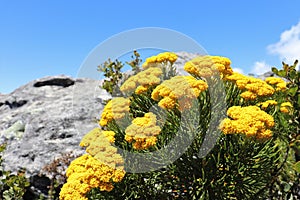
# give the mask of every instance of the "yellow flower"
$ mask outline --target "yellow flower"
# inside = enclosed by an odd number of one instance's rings
[[[164,63],[168,63],[169,61],[172,65],[177,59],[177,55],[174,53],[168,52],[164,52],[146,59],[146,60],[142,65],[143,68],[146,69],[150,67],[157,66],[157,64]]]
[[[80,146],[84,147],[88,146],[97,138],[102,134],[102,130],[100,128],[96,128],[92,130],[83,137],[80,143]]]
[[[254,93],[250,91],[246,91],[242,93],[241,94],[240,96],[245,99],[249,100],[253,100],[257,98],[257,95]]]
[[[276,91],[285,91],[287,88],[286,82],[282,83],[280,83],[276,84]]]
[[[293,105],[289,102],[285,102],[280,105],[283,107],[291,107],[292,109]]]
[[[277,101],[273,100],[268,100],[264,102],[258,104],[258,106],[262,106],[260,107],[265,110],[267,108],[271,105],[277,105]]]
[[[179,109],[183,110],[186,109],[190,108],[189,104],[183,104],[183,102],[191,102],[192,99],[194,99],[199,96],[201,92],[206,90],[208,87],[207,83],[201,80],[198,80],[191,76],[176,76],[169,79],[171,80],[166,80],[158,86],[153,90],[151,96],[153,100],[159,101],[158,105],[163,108],[166,109],[170,109],[174,108],[178,100],[179,105]]]
[[[140,94],[145,92],[149,89],[148,88],[147,86],[138,86],[135,91],[136,94]]]
[[[237,106],[233,106],[228,109],[227,114],[230,118],[226,118],[221,122],[220,127],[224,134],[244,134],[248,137],[265,138],[270,138],[272,135],[272,131],[270,130],[275,124],[273,117],[265,112],[261,110],[256,106],[249,106],[245,107]]]
[[[101,132],[103,133],[110,143],[114,143],[115,141],[115,137],[114,139],[115,133],[116,132],[110,131],[105,131]]]
[[[275,85],[276,87],[276,91],[285,91],[287,87],[286,86],[286,82],[282,79],[278,77],[269,77],[265,79],[266,82],[271,85]]]
[[[85,195],[93,188],[98,188],[102,191],[110,191],[114,188],[112,182],[120,182],[123,178],[125,174],[125,171],[121,169],[115,169],[108,166],[104,164],[90,155],[85,154],[71,162],[70,166],[68,167],[66,175],[67,175],[67,183],[63,185],[60,194],[60,200],[87,200]]]
[[[80,146],[85,147],[89,146],[92,143],[96,140],[101,137],[101,139],[105,140],[111,143],[114,143],[115,139],[115,137],[114,139],[115,133],[112,131],[103,131],[99,128],[95,128],[92,130],[83,137],[80,143]],[[104,136],[106,137],[103,137]]]
[[[267,77],[265,80],[268,84],[275,85],[279,83],[281,83],[285,81],[278,77]]]
[[[293,105],[289,102],[285,102],[281,104],[280,107],[280,111],[284,113],[289,113],[290,111],[293,107]]]
[[[157,67],[153,67],[140,72],[137,74],[133,76],[132,76],[125,81],[120,88],[121,91],[124,92],[130,92],[134,90],[136,94],[140,94],[146,91],[147,91],[148,87],[151,86],[158,85],[161,81],[159,77],[162,75],[162,71],[161,69]]]
[[[199,56],[187,62],[184,66],[184,70],[188,72],[193,75],[206,78],[219,73],[223,77],[232,74],[232,70],[230,66],[231,62],[228,58],[217,56]]]
[[[109,101],[106,106],[105,106],[101,115],[101,118],[99,123],[101,126],[105,126],[106,125],[110,122],[114,120],[123,119],[121,118],[125,117],[126,113],[128,113],[130,109],[129,107],[130,103],[130,100],[122,97],[118,97]]]
[[[123,160],[120,154],[117,153],[117,148],[111,145],[113,144],[115,140],[115,137],[114,139],[115,133],[112,131],[103,131],[99,128],[95,128],[83,137],[82,141],[80,142],[80,146],[85,147],[86,147],[86,151],[95,158],[109,166],[114,168],[122,166],[124,161]]]
[[[161,130],[159,126],[156,125],[156,117],[153,113],[149,112],[144,115],[144,117],[138,117],[133,120],[131,125],[126,128],[125,133],[125,140],[130,143],[134,142],[133,144],[133,148],[141,150],[142,149],[146,149],[150,147],[155,145],[157,140],[156,136],[159,135]]]
[[[166,109],[170,109],[174,108],[176,104],[176,100],[173,98],[171,98],[167,96],[165,97],[161,100],[159,101],[158,105],[162,108]]]
[[[260,79],[243,75],[235,72],[233,74],[226,77],[225,80],[234,82],[237,86],[240,89],[245,91],[240,96],[247,100],[253,100],[257,98],[258,97],[270,96],[273,95],[275,91],[273,87],[269,85],[264,81]]]

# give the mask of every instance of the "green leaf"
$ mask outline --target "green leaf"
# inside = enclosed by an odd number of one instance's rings
[[[295,163],[293,167],[296,172],[300,173],[300,161],[297,161],[299,162]]]
[[[272,67],[272,72],[276,74],[278,73],[278,69],[274,67]]]
[[[296,59],[293,65],[293,67],[297,68],[296,67],[298,63],[298,60]]]
[[[19,186],[20,185],[15,185],[14,184],[13,189],[15,192],[22,190]]]
[[[288,123],[286,119],[283,114],[280,113],[278,116],[280,120],[279,122],[281,126],[287,128],[288,127]]]
[[[290,184],[289,184],[286,182],[282,182],[284,188],[283,188],[285,192],[288,192],[291,188]]]
[[[296,92],[297,94],[298,87],[296,86],[293,87],[288,90],[288,92],[291,96],[295,96]]]
[[[297,75],[295,70],[293,70],[289,72],[289,77],[292,79],[296,79],[296,77]]]
[[[286,76],[287,72],[283,70],[279,70],[278,73],[279,76],[284,77]]]

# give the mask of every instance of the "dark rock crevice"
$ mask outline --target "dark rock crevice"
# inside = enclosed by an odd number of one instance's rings
[[[26,192],[23,197],[24,200],[32,200],[39,199],[40,195],[42,194],[43,197],[48,196],[48,194],[49,188],[51,184],[51,180],[48,177],[44,176],[35,175],[30,178],[31,187],[27,188]]]
[[[17,101],[18,100],[10,102],[8,101],[3,102],[5,103],[0,103],[0,106],[5,105],[9,106],[10,109],[18,108],[24,105],[29,101],[25,100],[21,100]]]
[[[69,138],[73,137],[73,134],[64,132],[63,133],[57,134],[53,134],[50,136],[50,140],[63,139]]]
[[[51,78],[53,79],[48,79],[43,81],[43,80],[35,82],[33,85],[35,87],[52,86],[56,86],[67,87],[71,86],[75,84],[75,81],[69,78]]]

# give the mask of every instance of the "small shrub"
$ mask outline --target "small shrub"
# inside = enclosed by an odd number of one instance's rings
[[[30,183],[29,182],[25,176],[25,169],[20,170],[17,174],[13,174],[9,171],[5,171],[3,168],[2,163],[3,162],[2,157],[2,153],[5,149],[6,145],[1,143],[0,148],[0,197],[1,197],[5,200],[21,200],[26,191],[26,188],[29,187]]]

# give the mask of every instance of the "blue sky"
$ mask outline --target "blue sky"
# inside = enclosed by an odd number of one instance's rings
[[[203,1],[199,0],[187,1],[99,1],[72,1],[68,0],[62,1],[55,0],[43,1],[34,0],[18,1],[0,0],[0,93],[8,93],[32,80],[46,76],[63,74],[75,77],[83,61],[96,46],[110,37],[121,32],[136,28],[151,27],[158,27],[171,29],[182,33],[192,38],[205,48],[209,54],[225,56],[231,59],[233,68],[237,68],[245,73],[261,73],[268,70],[270,66],[281,66],[281,60],[292,62],[300,53],[300,14],[299,10],[300,0],[289,0],[285,2],[276,0],[228,1]]]

